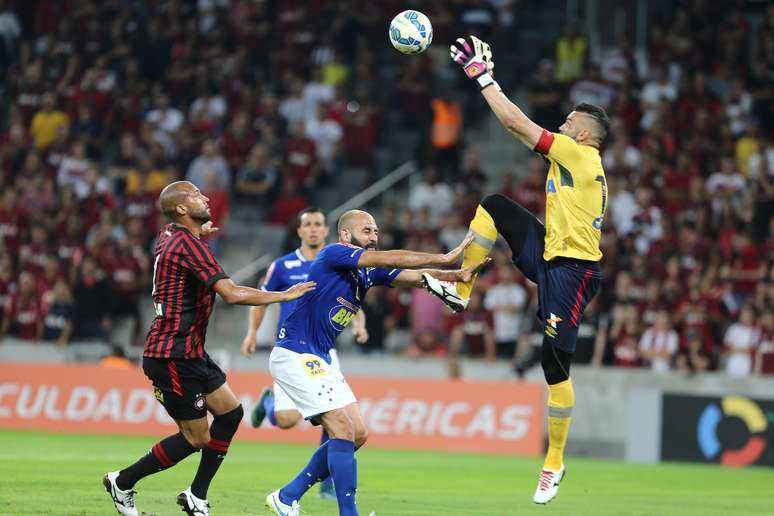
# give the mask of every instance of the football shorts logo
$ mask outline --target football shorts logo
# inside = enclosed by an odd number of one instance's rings
[[[306,354],[301,356],[301,362],[308,376],[313,379],[323,376],[328,375],[327,363],[321,358],[311,354]]]
[[[195,397],[193,405],[196,410],[204,410],[204,409],[206,405],[206,399],[204,395],[200,394]]]
[[[558,334],[557,324],[563,320],[557,316],[553,313],[551,313],[549,318],[546,321],[545,334],[552,338],[556,338]]]
[[[156,387],[154,387],[154,394],[155,398],[161,403],[164,403],[164,397],[163,392],[160,388]]]

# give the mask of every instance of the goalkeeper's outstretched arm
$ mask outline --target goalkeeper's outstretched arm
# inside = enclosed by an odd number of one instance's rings
[[[522,110],[508,99],[500,90],[495,83],[494,83],[480,91],[496,116],[505,128],[532,150],[535,148],[541,136],[543,129],[524,114]]]
[[[450,46],[450,56],[453,61],[461,66],[468,78],[476,82],[490,107],[503,125],[515,136],[531,149],[535,148],[543,133],[543,129],[531,120],[513,103],[501,92],[501,88],[493,78],[492,73],[494,66],[491,49],[488,44],[473,36],[465,38],[458,38],[455,43]]]

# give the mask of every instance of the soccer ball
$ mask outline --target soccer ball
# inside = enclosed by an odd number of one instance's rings
[[[390,41],[395,49],[404,54],[418,54],[423,52],[428,48],[432,41],[433,35],[432,26],[428,17],[419,11],[411,10],[406,10],[395,16],[390,24],[389,31],[389,35]]]

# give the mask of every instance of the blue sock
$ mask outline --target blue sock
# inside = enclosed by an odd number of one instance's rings
[[[358,516],[355,500],[357,481],[357,473],[354,442],[340,439],[330,439],[327,444],[328,450],[328,467],[336,488],[336,494],[338,502],[340,516]]]
[[[276,417],[274,410],[274,396],[270,395],[265,397],[263,403],[267,418],[273,426],[277,426],[277,422]]]
[[[329,443],[326,442],[317,449],[312,456],[307,464],[297,476],[288,484],[281,489],[279,494],[280,500],[290,506],[294,500],[300,500],[309,488],[321,479],[328,476],[328,452]]]
[[[332,480],[327,471],[325,477],[320,480],[322,484],[321,489],[326,489],[332,484]],[[329,441],[329,435],[325,429],[323,429],[320,441],[321,445]]]

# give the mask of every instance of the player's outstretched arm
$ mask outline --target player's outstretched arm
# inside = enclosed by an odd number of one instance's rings
[[[248,313],[247,330],[240,347],[241,353],[246,357],[250,357],[254,351],[256,346],[256,337],[257,331],[261,324],[266,312],[266,305],[260,306],[251,306]]]
[[[297,284],[282,292],[269,292],[243,286],[238,286],[229,278],[224,278],[216,282],[213,288],[226,302],[230,304],[258,306],[293,300],[316,288],[316,282],[306,282]]]
[[[357,264],[359,268],[366,267],[412,269],[431,267],[448,268],[456,266],[460,259],[466,247],[472,243],[474,236],[471,231],[462,242],[456,248],[445,254],[438,254],[418,252],[406,250],[397,250],[383,251],[367,250],[360,255]]]
[[[503,93],[491,73],[494,67],[491,50],[488,44],[473,36],[465,38],[458,38],[455,43],[450,46],[450,55],[453,61],[462,67],[468,78],[476,82],[489,106],[506,129],[531,149],[535,148],[541,136],[543,129],[526,116],[521,109],[509,100]]]
[[[396,276],[392,283],[392,286],[417,288],[425,287],[422,280],[422,274],[427,273],[441,281],[454,282],[469,282],[480,270],[491,262],[491,258],[487,258],[477,265],[468,267],[464,269],[450,270],[438,270],[434,269],[416,270],[405,270]]]

